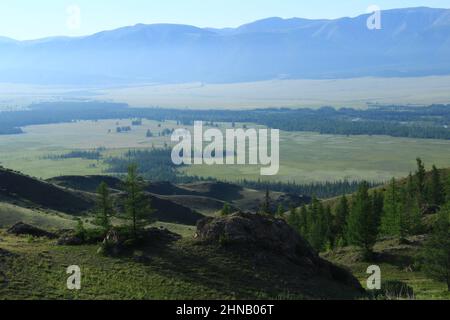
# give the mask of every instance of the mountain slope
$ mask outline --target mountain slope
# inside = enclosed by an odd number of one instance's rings
[[[98,33],[91,36],[76,38],[59,37],[32,41],[22,41],[0,40],[0,81],[12,82],[90,84],[150,82],[229,82],[252,81],[280,78],[332,78],[374,76],[416,76],[450,74],[450,10],[425,8],[424,7],[382,11],[382,30],[369,30],[365,24],[369,15],[331,20],[319,20],[271,18],[244,25],[235,29],[203,29],[185,25],[156,24],[152,25],[139,25]]]
[[[78,215],[87,210],[91,209],[94,204],[93,198],[85,193],[59,187],[49,183],[33,178],[11,170],[4,169],[0,167],[0,200],[8,203],[17,204],[23,207],[41,208]]]

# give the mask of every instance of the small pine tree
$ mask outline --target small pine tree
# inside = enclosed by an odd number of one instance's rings
[[[346,223],[349,213],[349,205],[347,197],[343,195],[340,200],[336,208],[335,214],[333,231],[333,235],[336,240],[338,239],[342,239],[341,244],[343,246],[345,245],[345,241]]]
[[[300,234],[304,237],[306,237],[308,233],[308,210],[306,206],[302,206],[299,213],[300,229]]]
[[[372,201],[372,211],[371,224],[372,222],[374,228],[373,232],[375,233],[375,241],[377,237],[378,236],[381,224],[381,218],[383,213],[384,207],[384,197],[383,193],[379,191],[375,191],[371,197]]]
[[[94,223],[99,226],[103,229],[106,234],[111,226],[110,220],[114,213],[113,204],[110,195],[110,191],[108,185],[104,182],[102,182],[97,189],[98,200],[97,205],[97,214]]]
[[[149,218],[152,212],[150,202],[146,196],[143,190],[144,183],[142,178],[138,175],[137,168],[137,164],[131,164],[128,169],[128,174],[126,178],[125,184],[125,188],[126,192],[125,207],[127,218],[132,221],[132,227],[133,237],[135,241],[138,236],[138,231],[142,226],[142,222]]]
[[[382,234],[395,236],[400,235],[401,214],[400,201],[400,197],[398,187],[395,178],[393,178],[390,183],[385,195],[384,200],[384,208],[381,221],[381,230]]]
[[[87,231],[82,220],[80,219],[77,220],[77,225],[75,229],[75,235],[83,241],[86,241],[87,235]]]
[[[221,215],[223,216],[227,216],[231,214],[231,209],[229,204],[227,203],[225,203],[221,211]]]
[[[331,208],[328,204],[324,209],[323,222],[323,226],[322,226],[324,234],[324,241],[326,246],[326,250],[329,250],[333,248],[333,243],[334,245],[335,238],[332,231],[332,224],[333,218],[331,210]]]
[[[291,206],[289,215],[288,215],[287,219],[287,223],[301,234],[301,224],[299,212],[295,207]]]
[[[417,163],[416,180],[416,187],[419,204],[422,208],[426,203],[426,180],[425,182],[426,176],[426,172],[424,164],[420,158],[415,159]]]
[[[283,217],[284,215],[284,208],[282,204],[279,204],[277,209],[277,213],[276,216],[279,217]]]
[[[368,182],[363,182],[355,196],[348,220],[347,237],[349,243],[361,247],[364,251],[365,256],[368,260],[372,257],[373,251],[373,247],[377,239],[379,228],[379,219],[380,219],[378,210],[373,209],[379,205],[379,199],[376,200],[377,206],[368,192],[369,188]]]
[[[428,190],[429,190],[429,198],[430,204],[438,206],[444,204],[445,200],[445,188],[441,180],[440,174],[437,168],[433,165],[432,169],[431,180]]]
[[[418,200],[417,197],[417,187],[415,183],[415,179],[411,172],[409,174],[407,180],[406,186],[405,188],[406,196],[410,198]]]
[[[430,237],[426,242],[422,251],[419,257],[420,264],[425,273],[431,278],[437,281],[441,281],[447,284],[448,291],[450,291],[450,203],[447,203],[440,211],[438,214],[438,218],[433,228],[433,231]]]
[[[404,237],[407,235],[411,235],[418,234],[422,229],[422,222],[421,211],[419,205],[418,199],[410,194],[407,189],[403,191],[401,207],[401,223],[400,236]]]
[[[326,232],[325,211],[323,206],[321,202],[315,197],[312,204],[310,208],[311,222],[312,223],[308,222],[309,231],[309,235],[308,239],[312,247],[318,251],[323,251],[327,236]]]

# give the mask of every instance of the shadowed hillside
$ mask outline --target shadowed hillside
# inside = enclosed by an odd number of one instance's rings
[[[62,188],[54,185],[13,171],[0,168],[0,196],[4,201],[31,207],[39,207],[72,214],[80,214],[93,206],[94,201],[90,196],[84,193]]]

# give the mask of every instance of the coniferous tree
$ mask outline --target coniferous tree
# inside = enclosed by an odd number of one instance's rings
[[[325,246],[327,250],[332,249],[334,245],[334,238],[332,230],[332,225],[333,217],[331,212],[331,208],[328,204],[324,209],[323,222],[323,228],[324,236],[323,234]]]
[[[417,198],[417,192],[415,183],[414,178],[411,172],[410,172],[407,179],[406,188],[407,195],[412,198]]]
[[[439,172],[437,168],[433,165],[431,177],[431,181],[429,187],[429,198],[430,204],[438,206],[444,204],[445,200],[445,188],[441,180],[441,177]]]
[[[378,200],[376,201],[377,206],[368,192],[369,187],[367,183],[363,183],[360,187],[354,198],[347,225],[347,238],[349,243],[361,247],[364,251],[365,256],[368,260],[372,257],[373,251],[373,247],[376,241],[379,229],[379,224],[380,216],[376,216],[380,213],[373,208],[378,207]]]
[[[406,188],[403,192],[401,207],[401,231],[400,236],[404,237],[407,235],[412,235],[416,234],[420,232],[422,228],[421,215],[418,199],[410,194]]]
[[[102,228],[106,234],[111,226],[110,219],[114,214],[113,204],[110,195],[110,191],[108,185],[104,182],[102,182],[97,189],[98,200],[97,201],[97,214],[94,223]]]
[[[416,187],[419,204],[422,208],[426,203],[426,181],[425,183],[426,173],[425,166],[420,158],[415,159],[417,163],[416,180]]]
[[[287,217],[287,221],[289,225],[300,232],[300,227],[298,214],[297,209],[293,206],[291,206],[289,216]]]
[[[282,204],[279,204],[277,210],[276,216],[279,217],[283,217],[284,215],[284,208]]]
[[[325,247],[328,235],[328,230],[326,214],[325,208],[324,208],[322,203],[315,197],[310,208],[310,218],[311,222],[308,222],[309,236],[309,241],[312,247],[318,251],[322,251]]]
[[[381,218],[383,214],[384,206],[384,196],[382,192],[378,191],[374,191],[374,192],[371,198],[372,200],[372,222],[375,228],[376,235],[375,237],[378,235],[381,223]]]
[[[433,231],[430,237],[426,242],[422,251],[419,257],[420,261],[420,264],[427,275],[431,278],[438,281],[444,281],[447,285],[448,291],[450,291],[450,214],[450,203],[447,203],[440,211],[438,214],[438,218],[433,228]]]
[[[300,231],[301,235],[304,237],[306,237],[308,233],[308,210],[306,206],[302,206],[299,213]]]
[[[229,204],[227,203],[225,203],[221,211],[221,215],[223,216],[227,216],[231,214],[231,209]]]
[[[125,207],[127,217],[132,223],[132,228],[133,238],[136,240],[138,236],[138,232],[141,226],[142,226],[142,222],[149,218],[152,212],[150,202],[146,196],[143,190],[144,186],[144,182],[142,178],[138,175],[137,169],[137,165],[133,164],[128,167],[128,174],[125,181],[125,188],[126,192]]]
[[[346,224],[349,213],[349,205],[347,197],[343,195],[340,200],[336,208],[334,224],[333,236],[334,236],[336,242],[340,242],[340,245],[345,245],[345,240]]]
[[[384,208],[382,216],[381,225],[381,230],[382,234],[387,235],[400,235],[401,213],[400,196],[396,180],[393,178],[390,183],[385,195],[384,200]]]

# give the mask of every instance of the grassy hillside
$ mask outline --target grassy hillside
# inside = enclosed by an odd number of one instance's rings
[[[346,267],[360,280],[362,285],[366,288],[366,282],[369,275],[366,272],[368,267],[374,264],[380,266],[381,270],[382,281],[401,281],[413,288],[416,299],[424,299],[437,300],[441,299],[450,300],[450,294],[445,283],[433,281],[424,275],[417,267],[415,263],[416,257],[424,242],[425,236],[413,236],[402,242],[394,238],[386,238],[379,241],[375,246],[376,259],[371,262],[364,261],[362,254],[357,248],[351,247],[342,248],[334,251],[323,254],[322,256],[332,262]]]
[[[87,194],[73,190],[68,189],[64,189],[54,185],[20,173],[0,167],[0,199],[4,199],[9,202],[20,203],[25,206],[37,207],[74,214],[80,214],[93,206],[93,199]]]
[[[48,240],[23,238],[8,235],[2,232],[0,236],[3,240],[0,244],[0,261],[9,283],[6,288],[0,286],[0,298],[17,299],[246,299],[300,299],[323,298],[355,298],[361,293],[314,274],[308,268],[297,265],[284,258],[268,255],[264,258],[267,263],[262,264],[255,260],[254,252],[244,251],[235,252],[218,246],[200,244],[194,240],[184,239],[172,244],[155,244],[134,255],[146,255],[150,258],[145,263],[137,262],[134,257],[112,258],[100,256],[96,252],[98,246],[60,247]],[[75,292],[66,290],[66,267],[75,264],[79,265],[82,270],[82,290]]]
[[[57,229],[74,228],[76,225],[76,221],[70,216],[60,213],[50,213],[43,211],[29,209],[6,203],[0,202],[0,228],[6,228],[11,226],[20,221],[44,228]]]

